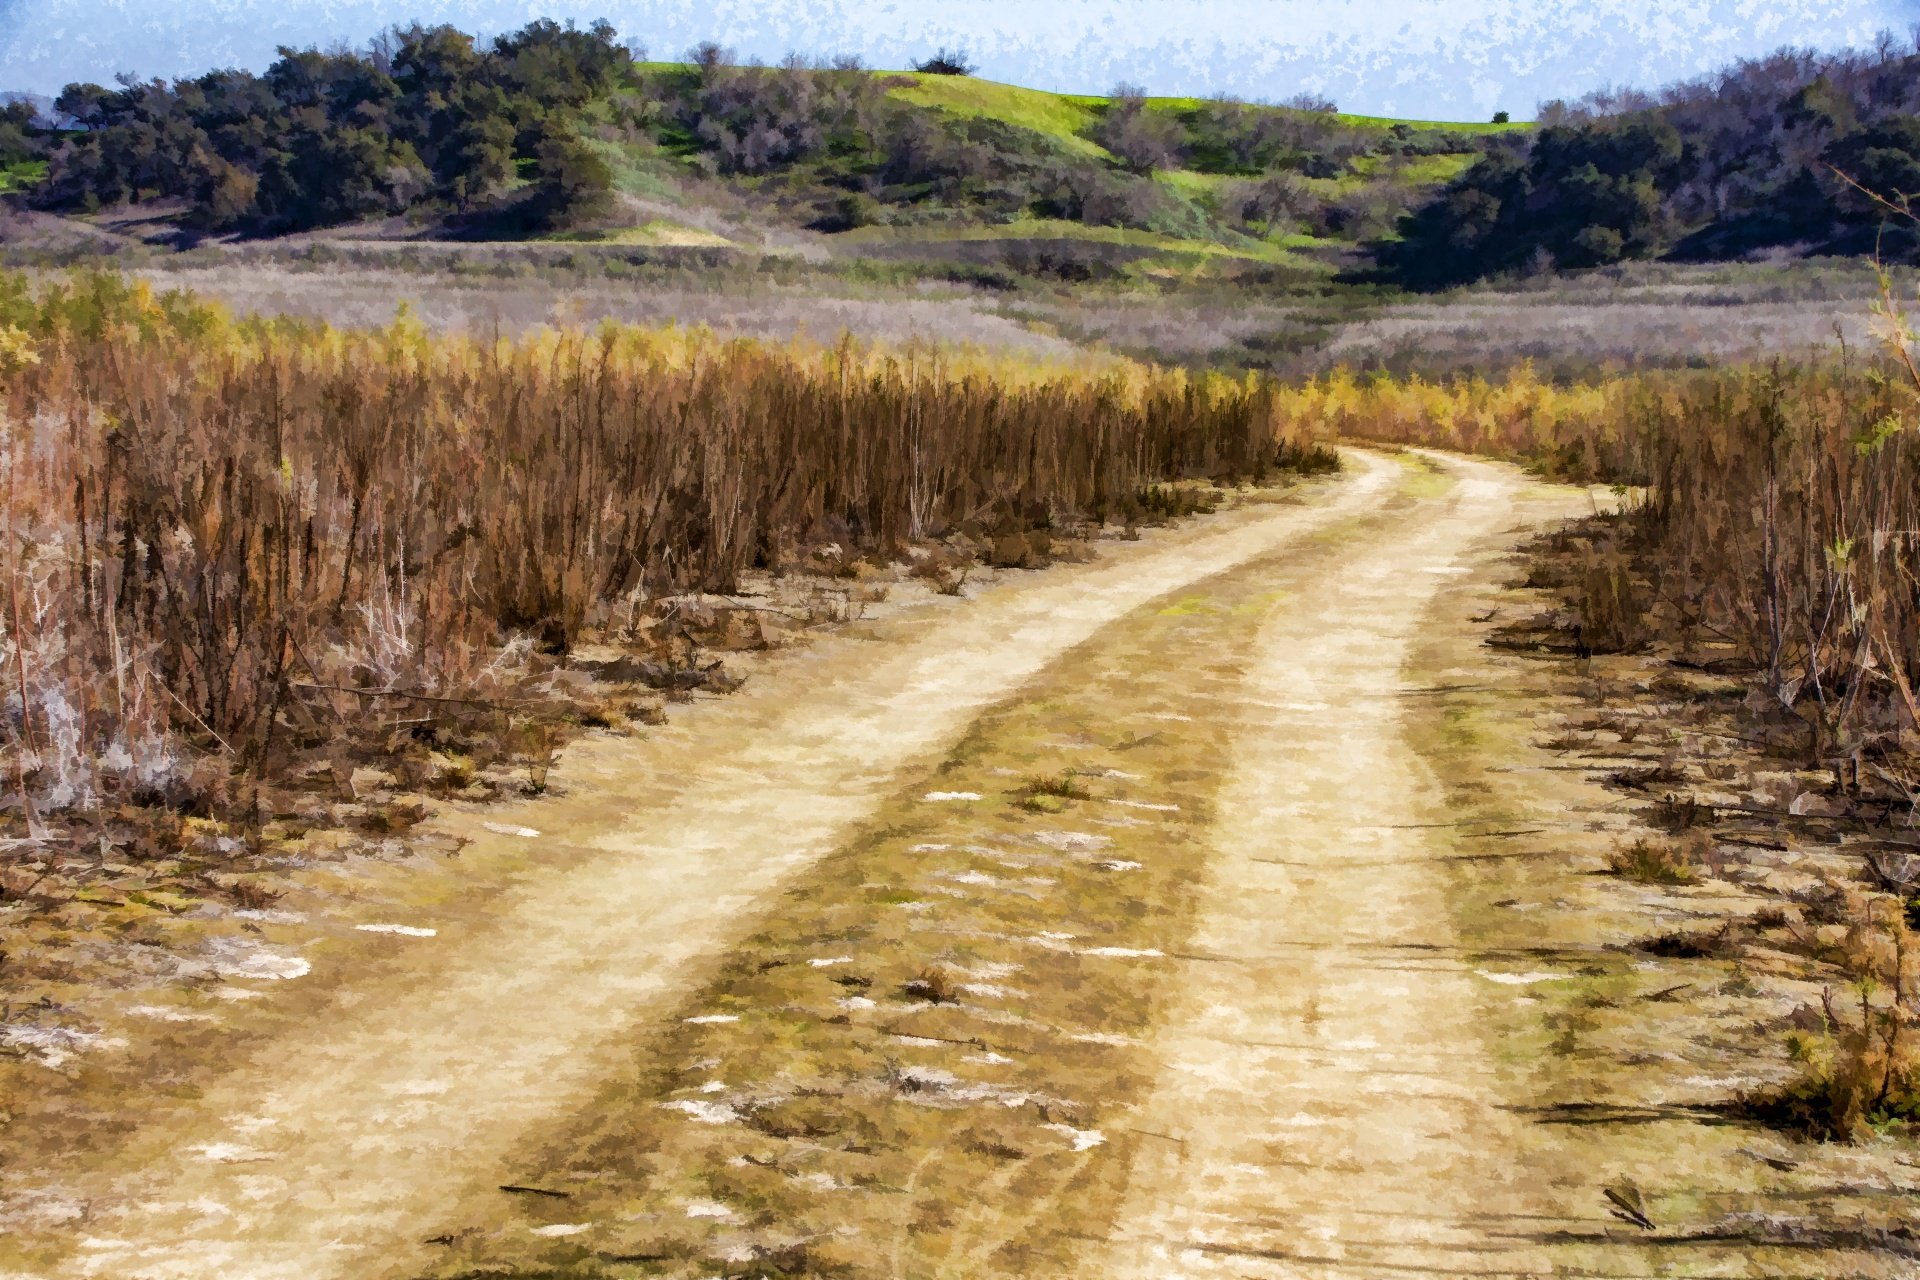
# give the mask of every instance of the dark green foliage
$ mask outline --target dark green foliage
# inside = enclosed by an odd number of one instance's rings
[[[0,193],[36,186],[44,176],[47,159],[56,143],[53,133],[42,125],[36,106],[29,100],[0,101]]]
[[[1403,221],[1403,242],[1387,251],[1388,260],[1414,285],[1444,285],[1477,276],[1541,265],[1592,267],[1649,254],[1660,247],[1667,224],[1663,195],[1671,191],[1682,149],[1679,133],[1658,118],[1628,118],[1591,126],[1542,129],[1528,153],[1509,146],[1492,150],[1439,198]]]
[[[400,28],[364,54],[285,49],[262,76],[229,70],[171,84],[69,85],[55,104],[81,130],[53,154],[50,176],[38,199],[49,208],[69,209],[154,200],[185,201],[188,224],[205,229],[276,232],[341,223],[437,200],[461,211],[511,185],[517,159],[531,160],[543,176],[534,193],[548,213],[577,210],[611,189],[605,165],[557,139],[578,139],[575,125],[548,122],[603,96],[625,73],[630,56],[604,22],[586,30],[540,20],[481,49],[465,34],[445,26]]]
[[[1840,193],[1839,203],[1850,212],[1872,216],[1876,211],[1876,198],[1901,205],[1920,195],[1920,116],[1904,115],[1887,118],[1867,129],[1843,135],[1829,150],[1829,161],[1867,189],[1865,193],[1849,189]]]
[[[605,212],[612,202],[613,174],[607,160],[581,137],[574,119],[563,113],[554,113],[541,124],[535,150],[533,203],[538,217],[545,226],[558,228],[574,225]]]
[[[15,101],[0,104],[0,168],[44,158],[49,148],[49,132],[39,127],[36,120],[37,112],[30,102]]]
[[[1741,65],[1709,80],[1668,89],[1659,97],[1613,94],[1574,108],[1549,103],[1530,145],[1522,138],[1500,146],[1402,223],[1399,243],[1381,247],[1385,266],[1414,287],[1442,287],[1503,273],[1606,265],[1621,259],[1667,255],[1688,260],[1733,257],[1775,247],[1832,252],[1883,250],[1894,256],[1911,255],[1915,239],[1901,227],[1886,228],[1886,207],[1920,191],[1920,53],[1896,55],[1890,50],[1824,59],[1792,52]]]
[[[962,76],[972,75],[978,68],[968,57],[964,49],[950,51],[943,46],[931,58],[914,63],[914,70],[927,74]]]

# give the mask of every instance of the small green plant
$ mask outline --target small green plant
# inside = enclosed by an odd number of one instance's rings
[[[1801,1073],[1776,1092],[1744,1098],[1746,1110],[1769,1123],[1829,1140],[1853,1141],[1920,1121],[1920,1063],[1914,1051],[1916,968],[1912,935],[1902,912],[1882,899],[1861,901],[1839,952],[1851,976],[1847,989],[1852,1001],[1842,1001],[1831,986],[1822,991],[1820,1030],[1790,1034],[1787,1046]]]

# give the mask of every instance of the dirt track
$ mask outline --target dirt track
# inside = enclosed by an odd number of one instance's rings
[[[1550,749],[1551,727],[1590,713],[1600,685],[1552,662],[1487,646],[1490,623],[1537,612],[1513,555],[1526,530],[1584,511],[1589,498],[1463,459],[1428,458],[1453,483],[1427,495],[1417,537],[1355,542],[1337,565],[1341,589],[1313,606],[1276,613],[1258,639],[1215,820],[1199,921],[1157,1038],[1158,1083],[1128,1122],[1136,1133],[1123,1203],[1076,1273],[1090,1280],[1351,1280],[1354,1276],[1911,1277],[1913,1166],[1899,1153],[1796,1144],[1730,1114],[1731,1090],[1791,1068],[1727,1036],[1782,1009],[1753,998],[1740,970],[1653,959],[1635,943],[1718,905],[1730,886],[1710,879],[1669,896],[1597,872],[1613,848],[1645,831],[1636,804]],[[1609,1196],[1627,1189],[1646,1198],[1654,1228],[1622,1222]]]
[[[1027,704],[1065,707],[1093,729],[1131,663],[1185,651],[1190,667],[1153,673],[1130,717],[1164,723],[1216,717],[1221,768],[1165,772],[1192,781],[1191,837],[1144,824],[1181,807],[1133,798],[1135,841],[1193,839],[1204,881],[1153,927],[1191,931],[1163,948],[1096,947],[1081,954],[1170,973],[1140,1050],[1157,1065],[1144,1102],[1102,1147],[1069,1125],[1062,1196],[1125,1193],[1083,1227],[1051,1222],[1063,1200],[1022,1202],[1013,1179],[978,1189],[940,1261],[909,1262],[904,1224],[886,1247],[898,1275],[1032,1274],[1022,1257],[1072,1258],[1086,1277],[1557,1274],[1554,1232],[1604,1250],[1608,1274],[1667,1274],[1659,1257],[1616,1244],[1598,1195],[1608,1164],[1584,1136],[1544,1140],[1518,1117],[1510,1047],[1488,1030],[1550,976],[1462,951],[1442,861],[1458,850],[1447,804],[1478,783],[1436,780],[1409,721],[1410,655],[1470,642],[1467,623],[1435,600],[1504,577],[1500,556],[1527,524],[1578,510],[1585,495],[1539,487],[1490,464],[1351,455],[1349,474],[1282,504],[1247,507],[1073,567],[999,586],[958,608],[913,615],[795,656],[743,693],[645,741],[587,740],[563,760],[564,795],[445,819],[473,840],[467,863],[511,872],[482,906],[424,903],[375,968],[318,970],[306,980],[313,1011],[249,1057],[216,1070],[218,1034],[205,1040],[204,1085],[151,1117],[128,1148],[34,1172],[37,1186],[87,1210],[0,1243],[0,1277],[64,1275],[131,1280],[356,1280],[436,1274],[554,1274],[538,1251],[570,1245],[594,1202],[585,1191],[548,1227],[495,1190],[539,1148],[569,1147],[599,1098],[660,1115],[657,1102],[605,1091],[631,1069],[632,1045],[664,1036],[748,929],[783,918],[771,903],[874,824],[898,824],[947,785],[938,758],[966,734]],[[1727,1143],[1679,1131],[1658,1158],[1686,1172],[1725,1161]],[[1778,1274],[1731,1247],[1711,1274]],[[1210,626],[1237,637],[1234,653],[1201,671]],[[663,1147],[630,1182],[645,1195],[671,1162]],[[1177,623],[1188,649],[1155,649]],[[444,1245],[457,1235],[477,1252],[450,1259]],[[931,1055],[946,1041],[905,1036]],[[1016,1242],[1055,1235],[1024,1255]]]
[[[910,627],[894,642],[828,645],[725,706],[643,744],[585,743],[564,761],[570,796],[454,821],[475,843],[467,860],[484,863],[491,845],[539,841],[551,871],[496,902],[489,920],[445,928],[429,912],[406,926],[438,930],[433,938],[393,937],[410,962],[381,987],[341,983],[342,1002],[315,1025],[291,1032],[209,1087],[200,1101],[158,1121],[116,1163],[110,1182],[71,1193],[94,1207],[80,1248],[51,1266],[82,1276],[301,1280],[405,1274],[430,1256],[419,1237],[450,1203],[487,1185],[485,1173],[531,1131],[592,1089],[608,1069],[610,1046],[684,982],[688,967],[725,942],[757,898],[835,846],[909,766],[959,736],[973,714],[1093,632],[1160,595],[1301,538],[1379,498],[1397,470],[1391,463],[1360,458],[1354,475],[1316,491],[1308,502],[1246,509],[1105,558],[1094,566],[1037,576]]]
[[[1467,473],[1445,504],[1431,504],[1422,537],[1356,549],[1343,566],[1339,588],[1317,608],[1280,613],[1260,637],[1232,774],[1220,800],[1211,881],[1193,951],[1215,959],[1192,964],[1162,1045],[1163,1082],[1137,1123],[1165,1140],[1143,1144],[1113,1252],[1090,1261],[1088,1277],[1160,1277],[1172,1274],[1294,1275],[1321,1262],[1405,1274],[1546,1273],[1544,1256],[1512,1257],[1489,1243],[1484,1216],[1512,1203],[1518,1146],[1473,1019],[1478,979],[1454,958],[1445,883],[1434,873],[1429,824],[1441,816],[1437,787],[1402,732],[1405,659],[1440,582],[1464,571],[1462,553],[1511,520],[1516,482],[1492,467],[1452,464]]]

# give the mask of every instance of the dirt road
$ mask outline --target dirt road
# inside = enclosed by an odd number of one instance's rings
[[[1195,952],[1214,959],[1193,965],[1161,1042],[1164,1079],[1137,1124],[1165,1140],[1143,1144],[1112,1248],[1089,1262],[1088,1277],[1341,1274],[1474,1275],[1551,1274],[1544,1251],[1502,1246],[1487,1217],[1514,1204],[1520,1146],[1473,1016],[1485,980],[1458,961],[1444,879],[1435,874],[1433,828],[1445,822],[1437,786],[1404,734],[1407,651],[1440,583],[1465,571],[1463,552],[1511,519],[1515,484],[1495,469],[1454,464],[1465,476],[1416,539],[1355,554],[1321,608],[1280,612],[1260,636],[1232,773],[1223,789]]]
[[[307,1028],[293,1030],[143,1135],[106,1176],[69,1195],[91,1206],[81,1241],[17,1242],[22,1265],[87,1276],[298,1280],[407,1274],[429,1255],[420,1228],[478,1186],[518,1140],[591,1090],[609,1069],[609,1053],[647,1009],[684,984],[689,967],[725,943],[754,901],[843,840],[905,770],[958,737],[974,713],[1110,622],[1184,584],[1272,552],[1378,500],[1397,472],[1393,464],[1357,454],[1352,474],[1296,504],[1249,508],[1118,553],[1085,568],[1041,575],[923,620],[895,640],[825,646],[727,706],[642,744],[585,744],[564,761],[570,796],[476,816],[459,825],[476,841],[467,859],[483,864],[493,844],[542,843],[546,872],[492,905],[487,919],[443,923],[430,910],[403,925],[435,936],[393,935],[406,966],[372,990],[341,980],[341,1000]]]
[[[313,973],[310,1015],[154,1114],[130,1146],[35,1172],[80,1212],[0,1240],[0,1277],[76,1276],[134,1280],[365,1280],[426,1275],[696,1274],[760,1257],[806,1236],[847,1248],[845,1274],[1166,1276],[1543,1275],[1557,1271],[1551,1235],[1607,1230],[1590,1154],[1523,1133],[1502,1042],[1487,1033],[1489,1001],[1519,1000],[1541,973],[1462,955],[1444,874],[1446,799],[1409,733],[1409,653],[1466,625],[1433,602],[1465,581],[1494,581],[1521,525],[1578,509],[1585,498],[1480,462],[1350,455],[1348,474],[1283,504],[1251,507],[799,654],[743,693],[644,742],[587,741],[562,761],[565,795],[453,818],[475,872],[505,879],[482,905],[427,902],[384,938],[381,966]],[[1065,753],[1094,769],[1101,791],[985,793]],[[528,1167],[561,1177],[577,1152],[592,1166],[564,1191],[502,1197]],[[635,1081],[634,1045],[666,1044],[684,1079]],[[746,1039],[755,1006],[714,975],[728,965],[762,985],[769,1018]],[[1612,1251],[1609,1274],[1662,1274],[1658,1260]],[[870,1109],[845,1141],[832,1107]],[[960,1183],[947,1204],[929,1204],[944,1166]],[[1109,1098],[1067,1097],[1076,1082],[1102,1081]],[[875,954],[912,980],[875,982]]]

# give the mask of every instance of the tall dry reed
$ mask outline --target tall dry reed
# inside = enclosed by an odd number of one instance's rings
[[[1824,364],[1776,364],[1620,377],[1589,384],[1552,385],[1523,370],[1500,382],[1472,379],[1432,382],[1332,375],[1280,393],[1279,413],[1290,424],[1316,423],[1349,438],[1447,447],[1524,461],[1557,478],[1622,485],[1628,500],[1615,545],[1589,568],[1584,630],[1589,640],[1618,647],[1661,632],[1681,643],[1718,641],[1751,676],[1769,713],[1802,728],[1809,762],[1858,768],[1864,753],[1886,762],[1912,748],[1920,725],[1920,578],[1916,577],[1916,538],[1920,538],[1920,452],[1913,439],[1914,395],[1900,368],[1841,355]]]
[[[1138,515],[1154,483],[1184,476],[1258,480],[1290,468],[1332,465],[1311,434],[1282,420],[1271,383],[1108,362],[1080,367],[1027,365],[931,351],[781,348],[667,330],[550,331],[508,342],[432,335],[408,321],[361,333],[287,321],[238,323],[181,295],[160,296],[109,275],[44,284],[0,276],[0,491],[5,527],[4,732],[16,818],[90,809],[112,798],[215,809],[235,804],[292,749],[353,731],[337,699],[405,694],[424,708],[483,700],[502,653],[528,644],[563,653],[597,616],[633,597],[689,589],[732,590],[749,569],[777,569],[826,537],[881,556],[961,528],[982,536]]]

